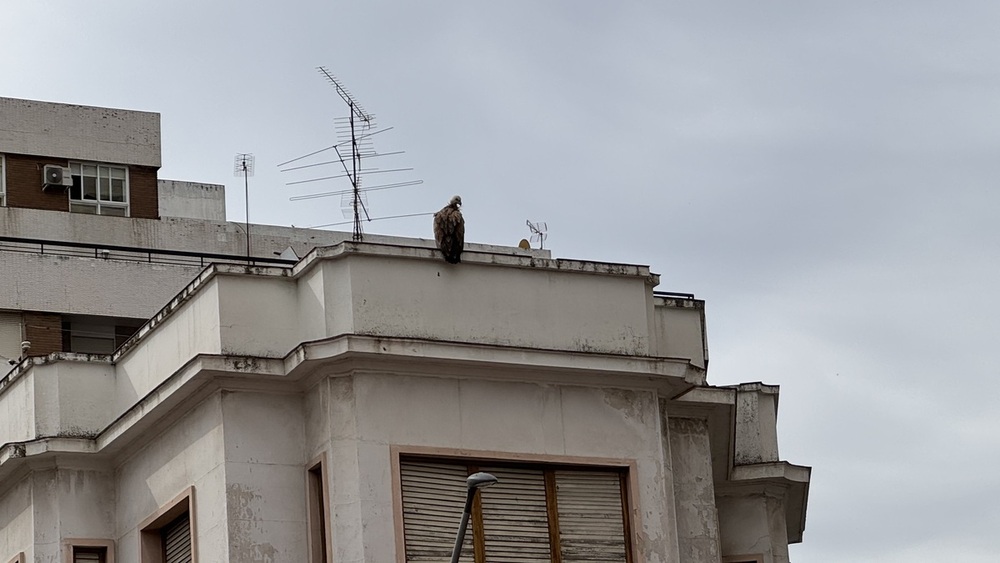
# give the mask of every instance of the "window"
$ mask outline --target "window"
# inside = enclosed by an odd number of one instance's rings
[[[0,207],[6,206],[6,192],[5,179],[6,175],[5,156],[0,153]]]
[[[308,537],[309,541],[309,563],[327,563],[329,559],[329,546],[327,516],[329,504],[328,490],[326,484],[326,474],[322,461],[317,460],[308,469],[307,478],[308,497],[307,501],[309,521]]]
[[[193,501],[194,489],[190,488],[173,501],[145,520],[140,526],[140,562],[145,563],[191,563],[195,561],[196,549],[193,540],[193,519],[191,510]]]
[[[475,502],[461,560],[471,562],[501,561],[574,563],[583,561],[632,562],[625,496],[627,472],[622,468],[595,468],[574,466],[485,463],[475,464],[413,458],[400,460],[400,472],[406,561],[448,560],[462,515],[467,491],[465,477],[477,471],[489,472],[498,478],[498,484],[480,491]]]
[[[114,544],[111,540],[93,539],[68,539],[63,541],[64,563],[114,563]]]
[[[107,215],[128,216],[128,172],[126,167],[89,163],[70,163],[73,184],[70,188],[70,211],[74,212]]]
[[[190,519],[189,514],[185,512],[162,528],[160,533],[163,549],[163,563],[191,563],[192,559],[191,552],[191,542]]]
[[[144,322],[142,319],[135,319],[74,315],[62,315],[62,351],[89,354],[111,354],[134,334]]]

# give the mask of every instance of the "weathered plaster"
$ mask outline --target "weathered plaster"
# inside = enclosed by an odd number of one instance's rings
[[[670,417],[669,422],[669,433],[676,518],[680,557],[681,562],[701,562],[718,561],[720,557],[719,517],[716,504],[712,466],[712,456],[707,422],[702,419]]]

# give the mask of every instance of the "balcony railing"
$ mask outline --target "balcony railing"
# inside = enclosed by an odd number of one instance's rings
[[[253,256],[249,257],[238,255],[180,250],[144,248],[68,241],[60,241],[14,237],[0,236],[0,251],[5,251],[92,258],[110,260],[117,260],[203,267],[211,263],[223,263],[286,267],[294,265],[297,260]]]

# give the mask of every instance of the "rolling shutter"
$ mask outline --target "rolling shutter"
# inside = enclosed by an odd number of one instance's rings
[[[563,563],[592,562],[626,562],[626,551],[623,506],[620,475],[614,472],[582,471],[555,471],[561,554]]]
[[[73,547],[73,563],[104,563],[105,559],[104,555],[106,551],[104,548],[87,548]]]
[[[482,471],[495,475],[500,483],[481,491],[481,498],[486,560],[491,563],[519,563],[550,562],[551,557],[544,471],[536,469],[496,468],[482,467]]]
[[[630,559],[622,472],[607,468],[548,468],[541,464],[530,466],[465,464],[401,459],[400,468],[406,562],[448,563],[466,500],[466,478],[471,472],[482,471],[497,476],[498,483],[480,491],[465,539],[461,561],[483,563],[628,563]]]
[[[192,563],[191,538],[189,513],[185,513],[166,526],[161,530],[163,541],[165,563]]]
[[[466,466],[404,461],[400,464],[403,505],[403,515],[406,562],[433,562],[449,563],[454,543],[465,505],[467,470]],[[461,560],[468,563],[473,561],[471,524],[463,545]]]

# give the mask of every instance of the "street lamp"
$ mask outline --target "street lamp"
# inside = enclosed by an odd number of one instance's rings
[[[451,559],[451,563],[458,563],[463,542],[466,530],[471,513],[473,500],[476,493],[479,489],[485,488],[498,483],[498,479],[489,473],[477,472],[467,478],[467,497],[463,514],[453,550]]]

